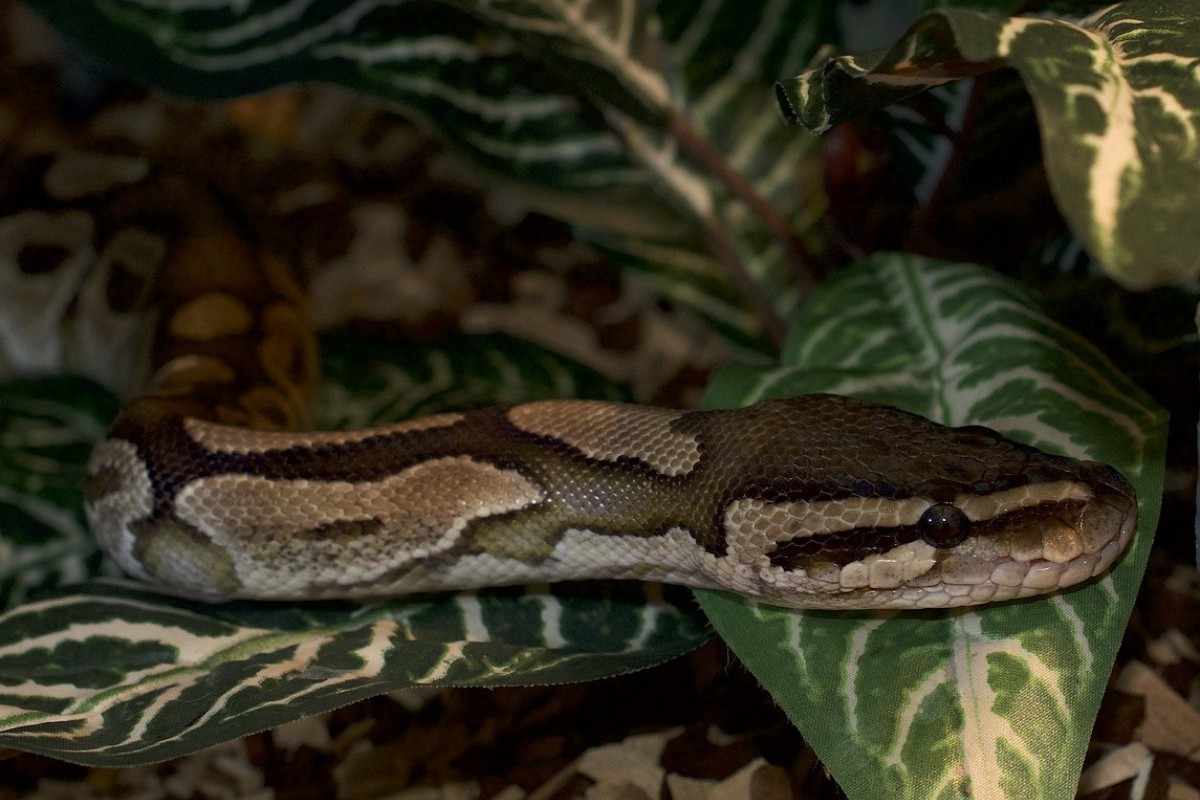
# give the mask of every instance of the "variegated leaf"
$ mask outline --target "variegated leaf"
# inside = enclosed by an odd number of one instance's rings
[[[1045,449],[1112,462],[1132,480],[1139,492],[1140,529],[1130,552],[1109,575],[1084,587],[1037,600],[960,610],[879,614],[792,612],[757,606],[726,595],[704,593],[702,604],[720,633],[788,712],[851,798],[865,800],[902,797],[1065,798],[1073,796],[1089,735],[1145,565],[1157,519],[1165,451],[1165,414],[1088,344],[1053,323],[1018,285],[972,265],[934,262],[914,256],[877,257],[825,285],[795,320],[794,335],[779,367],[726,369],[711,388],[709,405],[738,406],[765,397],[820,391],[852,394],[906,408],[948,424],[984,424]]]
[[[112,394],[87,380],[66,377],[16,381],[0,384],[0,607],[7,608],[23,600],[31,591],[77,582],[96,572],[100,563],[97,549],[88,531],[80,503],[88,452],[116,411],[116,401]]]
[[[125,583],[86,583],[19,606],[31,593],[82,579],[100,569],[100,558],[80,513],[86,454],[116,410],[114,397],[88,382],[65,378],[0,385],[0,575],[11,609],[0,618],[0,745],[91,764],[129,764],[165,759],[359,699],[412,685],[512,685],[586,680],[645,667],[685,653],[709,638],[709,630],[687,591],[629,584],[521,588],[400,600],[379,605],[234,603],[214,605],[172,600]],[[393,421],[405,415],[481,404],[568,395],[620,398],[621,392],[590,370],[523,341],[501,336],[466,337],[398,356],[395,349],[338,335],[327,342],[323,419],[355,425]]]
[[[356,336],[338,334],[322,337],[321,428],[348,430],[444,412],[546,399],[578,397],[620,401],[629,401],[629,394],[591,369],[531,343],[506,335],[460,335],[418,348],[406,348],[385,340],[365,340]]]
[[[371,606],[229,603],[214,606],[167,599],[126,584],[92,586],[23,605],[0,617],[0,745],[87,764],[118,765],[164,760],[361,699],[411,686],[484,686],[541,684],[592,679],[654,665],[698,646],[708,635],[684,591],[637,585],[570,585],[543,591],[503,590],[397,601]]]
[[[67,5],[49,0],[31,2],[64,32],[151,85],[199,97],[226,97],[296,80],[336,82],[399,106],[424,123],[534,206],[567,220],[630,266],[645,271],[655,287],[703,316],[736,341],[753,347],[761,335],[762,318],[746,310],[787,312],[800,297],[796,277],[807,257],[799,237],[814,223],[819,208],[811,138],[795,136],[779,119],[769,87],[777,77],[802,69],[819,45],[837,36],[832,9],[802,0],[778,0],[752,10],[730,1],[708,3],[698,12],[690,2],[551,3],[362,0],[349,4],[336,0],[228,0],[180,9],[172,0],[88,0]]]
[[[1191,223],[1191,198],[1200,176],[1200,77],[1193,66],[1200,53],[1200,21],[1193,5],[1182,0],[1130,0],[1114,4],[1079,21],[1038,17],[1008,17],[962,10],[941,10],[924,15],[889,51],[867,57],[844,56],[829,60],[822,66],[778,85],[786,116],[816,131],[948,81],[1008,66],[1019,72],[1037,107],[1048,175],[1061,210],[1098,261],[1123,285],[1137,289],[1200,276],[1200,229]]]

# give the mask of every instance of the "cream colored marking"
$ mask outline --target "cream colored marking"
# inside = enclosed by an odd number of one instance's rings
[[[446,563],[417,565],[413,570],[407,571],[391,584],[379,587],[385,595],[390,592],[415,592],[454,589],[468,589],[494,586],[544,582],[546,573],[537,565],[511,558],[485,553],[463,554]]]
[[[422,463],[377,481],[354,483],[340,481],[274,480],[242,475],[221,475],[192,481],[175,496],[175,516],[203,532],[232,556],[239,581],[244,585],[262,587],[272,596],[292,596],[310,584],[369,585],[387,571],[452,549],[469,521],[517,510],[543,500],[541,491],[519,474],[459,456]],[[344,533],[356,523],[362,526],[361,533]],[[332,525],[332,532],[320,530]]]
[[[101,441],[93,449],[86,468],[89,479],[109,472],[114,489],[92,499],[86,506],[90,529],[97,540],[127,572],[144,579],[148,577],[145,570],[134,554],[135,537],[129,530],[130,525],[149,516],[153,508],[153,487],[144,463],[132,442],[116,439]]]
[[[940,562],[940,572],[943,583],[947,585],[974,585],[986,582],[990,577],[993,565],[990,560],[965,554],[954,553]]]
[[[569,529],[564,533],[547,562],[556,573],[566,574],[583,571],[597,573],[597,564],[604,564],[602,576],[648,580],[665,580],[667,576],[700,575],[699,562],[706,553],[698,547],[693,536],[681,528],[674,528],[658,536],[616,535],[598,533],[584,529]],[[717,584],[704,582],[712,587]]]
[[[1004,491],[982,496],[964,494],[956,497],[954,503],[972,521],[991,519],[1003,514],[1049,502],[1072,500],[1089,500],[1092,496],[1092,490],[1085,484],[1066,480],[1053,482],[1023,486]]]
[[[1031,564],[1023,582],[1023,587],[1039,590],[1051,589],[1059,586],[1061,576],[1064,571],[1064,565],[1044,561]]]
[[[807,573],[803,570],[787,571],[769,564],[763,548],[777,540],[768,533],[772,524],[783,524],[786,529],[780,540],[793,539],[800,519],[810,519],[811,508],[798,504],[746,500],[732,504],[726,516],[729,551],[727,561],[741,582],[759,586],[754,591],[786,606],[789,591],[798,593],[795,600],[804,607],[847,608],[872,605],[902,607],[917,601],[928,607],[949,606],[1022,597],[1075,584],[1105,569],[1121,550],[1121,542],[1106,543],[1099,554],[1079,554],[1085,544],[1072,528],[1062,524],[1043,534],[1027,536],[1021,529],[997,537],[995,542],[972,541],[957,551],[941,551],[920,539],[843,566],[837,586],[830,589],[827,566],[818,561]],[[1064,497],[1089,500],[1090,489],[1070,481],[1045,487],[1004,492],[990,504],[974,504],[972,513],[1004,513]],[[842,501],[837,510],[843,517],[867,509],[872,518],[879,516],[876,508]],[[1011,560],[1008,552],[1011,547],[1032,563]],[[838,591],[852,592],[871,591],[870,601],[863,595],[838,595]],[[924,500],[906,513],[908,517],[931,502]],[[1067,563],[1047,561],[1047,550]],[[720,580],[727,586],[739,584],[724,574]],[[744,581],[746,569],[755,573],[754,580]],[[897,592],[892,601],[880,594]]]
[[[726,510],[724,523],[727,531],[737,530],[759,547],[800,537],[840,532],[865,527],[897,527],[917,524],[922,514],[934,503],[930,498],[889,499],[885,498],[849,497],[835,500],[778,502],[772,503],[755,498],[744,498],[731,502]],[[1088,500],[1092,491],[1084,484],[1068,481],[1021,487],[984,496],[961,494],[953,502],[972,521],[976,522],[1051,501],[1071,499]],[[1026,558],[1043,557],[1041,538],[1033,544],[1037,551],[1027,553]],[[1074,557],[1069,550],[1065,543],[1061,551],[1067,558]]]
[[[677,581],[686,585],[719,588],[758,596],[778,605],[829,609],[945,607],[1018,598],[1040,593],[1047,588],[1062,588],[1105,569],[1122,550],[1118,542],[1110,543],[1099,557],[1084,555],[1067,565],[1046,564],[1035,578],[1012,585],[988,582],[943,583],[936,569],[925,575],[926,584],[863,590],[857,587],[816,581],[811,574],[736,563],[727,557],[717,558],[697,547],[691,536],[684,530],[673,530],[659,537],[613,536],[582,530],[567,530],[555,551],[560,556],[535,564],[488,554],[467,555],[443,564],[420,564],[389,586],[378,586],[378,590],[408,592],[582,577],[575,569],[585,569],[589,576]],[[928,562],[930,547],[922,543],[896,549],[889,555],[892,564],[907,567]],[[967,558],[952,569],[957,580],[985,574],[987,564],[976,558]],[[869,576],[869,565],[856,561],[846,569]],[[641,554],[642,562],[628,557],[629,547]],[[613,565],[607,561],[615,556],[620,562]],[[611,549],[618,541],[622,546],[618,551]]]
[[[150,172],[150,164],[145,158],[80,152],[64,154],[48,167],[43,176],[43,186],[50,195],[60,200],[73,200],[102,193],[119,186],[132,184],[144,178]]]
[[[1018,561],[1007,560],[995,566],[990,577],[992,582],[1002,586],[1018,586],[1022,585],[1025,575],[1028,570],[1028,564]]]
[[[860,561],[851,562],[842,568],[842,587],[847,588],[860,588],[867,586],[876,589],[891,589],[918,582],[920,578],[930,572],[938,563],[934,557],[938,549],[921,540],[914,540],[881,553],[870,554]]]
[[[202,383],[213,384],[231,384],[237,379],[237,374],[224,360],[211,356],[188,354],[172,359],[157,370],[153,379],[155,388],[174,384],[193,385]]]
[[[229,597],[243,588],[236,578],[233,555],[219,545],[187,528],[174,519],[167,519],[152,525],[141,525],[134,528],[138,543],[136,551],[147,572],[156,580],[167,585],[206,596]]]
[[[1089,579],[1095,573],[1097,563],[1101,557],[1100,553],[1094,554],[1084,554],[1066,564],[1060,579],[1064,585],[1071,585]]]
[[[840,584],[842,570],[840,566],[831,562],[813,562],[806,566],[806,572],[810,578],[832,585]]]
[[[742,531],[760,545],[789,541],[795,538],[850,530],[861,527],[895,527],[915,524],[931,504],[931,500],[919,498],[898,499],[850,497],[841,500],[808,502],[804,501],[771,503],[757,498],[741,498],[730,503],[726,510],[724,523],[727,531]]]
[[[671,423],[680,417],[682,413],[663,409],[594,401],[542,401],[512,407],[508,413],[510,421],[519,428],[537,435],[552,437],[568,444],[591,458],[613,462],[623,457],[635,459],[645,463],[664,474],[673,476],[686,475],[696,467],[700,458],[700,444],[695,436],[670,430]]]
[[[184,421],[185,431],[197,442],[213,452],[244,454],[261,453],[301,446],[335,445],[362,441],[379,436],[397,435],[450,426],[462,420],[462,414],[446,413],[394,424],[348,431],[306,432],[257,431],[190,418]]]
[[[428,568],[423,565],[399,580],[406,591],[542,582],[586,578],[628,579],[677,582],[693,586],[721,588],[699,565],[706,560],[711,565],[713,556],[699,551],[694,540],[686,531],[675,529],[656,537],[627,536],[604,534],[582,529],[569,529],[562,535],[551,553],[545,558],[533,563],[488,553],[463,555],[446,564]]]
[[[846,588],[862,588],[869,585],[869,570],[867,566],[860,561],[855,561],[845,565],[842,569],[841,578],[841,585]]]
[[[245,334],[254,323],[254,316],[244,303],[233,296],[223,292],[209,292],[181,306],[172,316],[168,324],[169,333],[174,337],[197,342],[210,342],[226,336]]]
[[[1043,535],[1043,556],[1046,560],[1061,564],[1072,560],[1084,553],[1084,544],[1079,535],[1072,529],[1064,525],[1054,525]]]

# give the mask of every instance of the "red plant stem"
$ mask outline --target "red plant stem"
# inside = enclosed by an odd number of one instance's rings
[[[821,268],[787,221],[753,184],[731,166],[722,153],[697,131],[688,118],[678,109],[672,109],[668,116],[668,128],[675,136],[683,152],[691,161],[721,182],[757,216],[796,266],[803,288],[810,289],[820,281]]]

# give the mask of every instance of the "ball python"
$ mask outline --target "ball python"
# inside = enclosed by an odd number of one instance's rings
[[[840,396],[816,395],[766,401],[738,410],[686,411],[580,400],[549,401],[445,414],[368,430],[302,433],[316,370],[316,342],[291,261],[266,244],[222,196],[184,179],[126,166],[101,180],[64,182],[95,218],[97,237],[136,243],[123,250],[153,282],[152,388],[127,402],[88,462],[85,510],[96,539],[126,572],[172,592],[215,599],[301,600],[351,598],[580,579],[637,579],[723,589],[779,606],[830,609],[947,607],[1028,597],[1086,581],[1111,566],[1130,540],[1137,517],[1130,483],[1110,466],[1043,453],[982,427],[949,428],[905,412]]]

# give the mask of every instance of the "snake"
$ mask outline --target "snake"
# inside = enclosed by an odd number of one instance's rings
[[[318,376],[316,339],[295,261],[263,238],[223,194],[193,180],[127,161],[88,181],[41,178],[39,191],[87,208],[102,252],[117,251],[150,286],[145,303],[154,309],[147,388],[128,399],[88,460],[85,513],[96,540],[126,573],[171,593],[213,600],[295,601],[374,598],[586,579],[640,580],[723,590],[772,606],[830,609],[919,609],[972,605],[1042,595],[1089,580],[1109,569],[1128,546],[1136,526],[1136,496],[1130,482],[1110,465],[1043,452],[981,426],[949,427],[895,408],[828,393],[767,400],[736,410],[684,410],[588,400],[549,400],[448,413],[351,432],[309,430],[308,410]],[[30,228],[48,237],[44,213]],[[33,181],[24,181],[23,199],[37,195]]]

